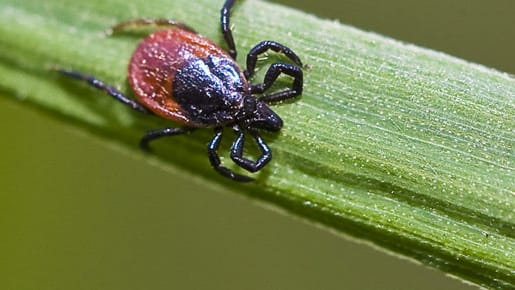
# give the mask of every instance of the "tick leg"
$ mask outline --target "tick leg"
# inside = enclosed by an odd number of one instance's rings
[[[268,89],[276,80],[281,73],[288,75],[294,78],[292,88],[267,95],[265,95],[259,98],[262,102],[270,103],[292,98],[301,94],[303,89],[303,73],[300,67],[295,65],[282,63],[275,63],[270,66],[265,76],[263,84],[255,85],[251,87],[251,94],[262,93]]]
[[[145,113],[152,113],[142,105],[135,100],[129,98],[115,88],[111,86],[107,85],[103,82],[95,78],[95,77],[83,74],[76,71],[58,68],[55,68],[56,71],[66,76],[83,81],[92,86],[103,91],[117,100],[130,107],[134,110]]]
[[[230,11],[235,1],[236,0],[226,0],[221,10],[221,28],[223,36],[227,43],[229,50],[228,52],[233,59],[236,59],[237,53],[232,33],[230,26]]]
[[[247,56],[246,64],[247,68],[244,73],[247,79],[253,75],[258,58],[259,55],[264,53],[269,49],[279,53],[282,53],[300,67],[302,67],[302,63],[299,57],[289,48],[281,44],[274,41],[263,41],[258,43],[255,47],[250,50]]]
[[[132,29],[144,27],[153,26],[157,28],[174,28],[172,27],[183,29],[191,32],[196,33],[196,31],[187,25],[181,22],[171,19],[155,18],[157,19],[147,18],[135,18],[137,19],[132,19],[121,22],[115,25],[105,32],[109,35]]]
[[[213,168],[222,175],[233,180],[242,182],[246,182],[253,181],[253,178],[246,176],[238,174],[223,166],[221,164],[220,158],[217,152],[220,142],[222,138],[222,128],[215,128],[215,135],[208,145],[208,154],[210,162]]]
[[[243,157],[244,137],[243,131],[239,131],[237,139],[234,142],[231,149],[231,158],[236,164],[250,172],[255,172],[261,169],[271,160],[272,156],[271,150],[261,137],[257,132],[251,132],[252,135],[257,143],[262,154],[257,161],[253,161]]]
[[[179,127],[177,128],[166,128],[153,130],[146,132],[146,134],[141,138],[140,143],[140,148],[147,152],[151,151],[149,144],[152,141],[159,138],[167,136],[172,136],[176,135],[189,133],[193,131],[194,129],[195,128]]]

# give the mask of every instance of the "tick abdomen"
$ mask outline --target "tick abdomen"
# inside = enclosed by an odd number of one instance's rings
[[[230,117],[227,113],[221,112],[212,114],[202,115],[201,113],[215,110],[230,101],[220,97],[220,93],[232,89],[246,90],[247,86],[242,73],[226,52],[204,37],[191,32],[179,29],[169,29],[154,32],[140,43],[133,54],[129,67],[129,82],[139,101],[152,111],[161,117],[175,121],[195,127],[213,126],[226,124]],[[217,85],[216,79],[229,82],[214,90],[208,83]],[[192,102],[188,98],[195,98],[200,102]],[[220,67],[224,61],[223,67],[228,66],[230,69]],[[201,120],[194,117],[203,115]],[[227,98],[231,98],[230,94]]]

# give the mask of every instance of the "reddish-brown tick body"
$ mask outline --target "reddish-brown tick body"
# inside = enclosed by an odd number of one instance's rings
[[[223,126],[235,120],[237,114],[243,106],[244,96],[249,94],[247,81],[239,68],[226,52],[209,40],[195,33],[181,29],[169,29],[158,31],[150,35],[139,44],[134,53],[130,62],[128,78],[131,86],[139,101],[146,107],[161,117],[181,123],[191,127],[204,127]]]
[[[250,172],[256,172],[265,166],[272,158],[271,150],[259,134],[261,130],[276,132],[280,130],[283,125],[281,118],[269,108],[269,104],[296,97],[303,92],[303,79],[302,64],[298,56],[289,48],[274,41],[261,41],[247,55],[246,70],[242,71],[235,61],[237,53],[229,23],[230,10],[236,0],[226,0],[221,11],[221,24],[222,32],[228,47],[228,53],[206,38],[196,33],[188,26],[175,20],[138,18],[120,23],[113,27],[111,32],[119,32],[131,27],[139,27],[151,25],[168,28],[151,33],[136,48],[129,63],[128,80],[138,100],[126,97],[123,93],[92,76],[72,70],[56,68],[64,75],[85,81],[92,86],[102,90],[119,101],[140,112],[154,114],[183,125],[179,127],[171,127],[148,131],[141,139],[140,146],[149,151],[149,143],[157,138],[188,133],[199,127],[213,127],[215,133],[208,146],[208,157],[213,168],[224,176],[237,181],[247,182],[254,179],[244,175],[238,174],[223,166],[217,152],[222,137],[223,127],[232,127],[237,136],[231,148],[230,157],[240,167]],[[254,73],[258,57],[270,49],[283,54],[294,64],[279,62],[271,64],[266,73],[262,84],[249,85],[249,79]],[[255,162],[243,156],[245,133],[251,134],[262,154]],[[262,94],[269,89],[282,73],[294,78],[291,88],[266,94]],[[254,94],[261,94],[257,99]]]

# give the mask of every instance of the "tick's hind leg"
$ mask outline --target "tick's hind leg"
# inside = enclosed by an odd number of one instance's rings
[[[246,176],[238,174],[225,167],[221,165],[221,161],[217,151],[219,147],[220,142],[222,138],[222,128],[215,128],[215,135],[208,145],[208,154],[210,162],[213,168],[222,175],[233,180],[243,182],[248,182],[253,181],[253,178]]]
[[[144,27],[169,28],[178,28],[195,33],[197,32],[194,29],[183,23],[172,19],[156,18],[157,19],[147,18],[135,18],[137,19],[132,19],[121,22],[115,25],[105,32],[109,35],[122,32],[122,31],[134,29]]]
[[[182,134],[186,134],[191,132],[196,129],[192,128],[183,127],[180,127],[176,128],[166,128],[153,130],[149,131],[141,138],[140,143],[140,148],[147,152],[151,151],[149,144],[152,141],[159,138],[167,136],[173,136]]]
[[[115,88],[106,84],[92,76],[83,74],[76,71],[66,69],[58,68],[53,68],[58,72],[66,76],[83,81],[92,86],[103,91],[117,100],[137,111],[145,113],[152,113],[138,102],[135,100],[129,98]]]

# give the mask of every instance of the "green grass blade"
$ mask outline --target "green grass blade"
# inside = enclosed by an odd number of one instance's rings
[[[246,51],[260,40],[273,39],[290,46],[306,62],[304,95],[298,101],[274,107],[286,123],[279,135],[264,134],[274,153],[274,160],[257,177],[257,182],[245,186],[220,178],[208,165],[204,147],[211,132],[201,132],[156,144],[157,155],[164,165],[182,168],[210,182],[220,183],[242,193],[268,201],[317,223],[326,225],[338,231],[376,244],[385,249],[403,255],[485,287],[515,289],[515,185],[513,174],[515,127],[515,78],[505,74],[438,53],[307,15],[297,11],[263,2],[249,0],[238,3],[233,14],[234,32],[242,65]],[[137,139],[145,129],[169,126],[168,122],[140,116],[99,92],[49,71],[49,67],[56,64],[92,74],[127,91],[126,65],[139,38],[129,35],[107,37],[102,32],[118,21],[135,17],[172,17],[187,23],[218,43],[223,43],[218,24],[220,1],[143,1],[95,0],[78,2],[69,0],[40,1],[30,0],[3,0],[0,7],[0,90],[31,106],[35,106],[97,134],[136,150]],[[222,147],[228,149],[231,140],[225,140]]]

